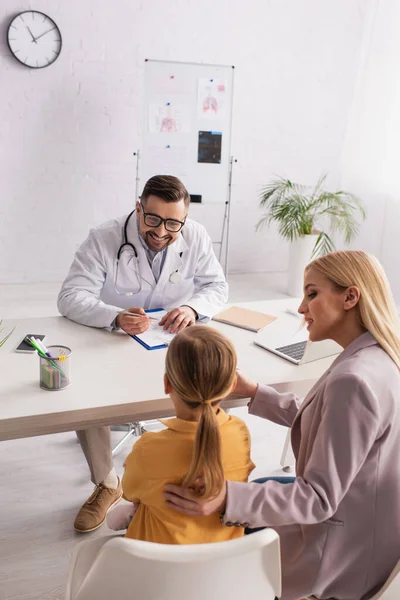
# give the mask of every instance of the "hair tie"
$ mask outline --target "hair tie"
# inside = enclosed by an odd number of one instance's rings
[[[204,400],[202,404],[206,405],[210,405],[217,400],[213,399],[206,399],[208,400]]]

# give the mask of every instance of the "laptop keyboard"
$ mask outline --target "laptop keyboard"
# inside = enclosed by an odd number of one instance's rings
[[[296,343],[276,348],[276,350],[283,354],[285,354],[290,357],[296,360],[301,360],[304,354],[307,344],[307,340],[302,342]]]

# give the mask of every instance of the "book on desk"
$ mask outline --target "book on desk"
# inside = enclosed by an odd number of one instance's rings
[[[213,316],[213,320],[255,332],[258,332],[278,318],[275,316],[235,306],[233,306]]]

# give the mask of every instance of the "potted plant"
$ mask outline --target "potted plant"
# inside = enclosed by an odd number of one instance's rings
[[[352,194],[341,190],[334,192],[324,190],[325,174],[318,181],[314,188],[294,183],[288,179],[280,178],[272,181],[263,188],[260,195],[260,206],[265,209],[265,213],[256,226],[257,230],[273,222],[277,223],[278,231],[283,238],[291,242],[289,264],[288,293],[293,296],[301,296],[303,292],[303,275],[305,266],[314,258],[335,249],[334,243],[329,233],[324,229],[326,225],[331,233],[338,232],[342,234],[347,244],[358,232],[359,225],[357,217],[365,218],[365,211],[360,200]]]

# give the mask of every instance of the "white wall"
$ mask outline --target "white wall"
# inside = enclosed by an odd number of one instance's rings
[[[365,0],[209,0],[191,0],[122,0],[102,3],[94,0],[73,0],[56,3],[49,0],[35,0],[34,6],[20,0],[2,0],[0,7],[0,282],[56,281],[64,278],[77,245],[85,238],[89,227],[131,209],[135,186],[133,151],[140,147],[144,58],[229,64],[236,66],[232,152],[239,161],[234,173],[231,226],[230,270],[235,271],[280,271],[287,267],[287,245],[278,239],[274,230],[256,235],[254,229],[259,216],[258,189],[276,173],[309,184],[327,170],[333,186],[339,181],[342,143],[358,65],[360,45],[370,2]],[[38,71],[25,68],[11,57],[5,41],[6,29],[14,14],[31,7],[46,13],[57,21],[64,39],[61,56],[52,66]]]
[[[400,181],[399,177],[400,137],[400,74],[399,67],[400,45],[400,3],[396,0],[374,1],[365,30],[363,45],[363,55],[352,109],[349,118],[343,153],[343,186],[357,193],[365,202],[368,212],[368,217],[356,243],[360,247],[375,254],[381,261],[388,275],[396,300],[400,303],[400,271],[398,266],[400,250]]]

